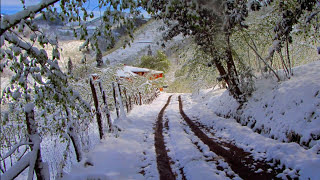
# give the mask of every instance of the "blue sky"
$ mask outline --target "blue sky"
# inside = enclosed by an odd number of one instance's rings
[[[13,14],[21,10],[22,10],[22,5],[20,0],[0,0],[1,2],[1,13],[4,14]],[[26,5],[32,5],[37,3],[41,1],[39,0],[26,0]]]
[[[13,14],[22,10],[22,5],[20,1],[21,0],[0,0],[1,2],[1,14]],[[92,10],[94,9],[95,17],[98,17],[99,15],[99,8],[93,9],[97,6],[97,4],[98,0],[90,0],[87,2],[91,4],[89,4],[89,9],[87,10]],[[26,6],[37,4],[42,0],[25,0]],[[144,11],[141,12],[146,16],[147,16],[147,13]],[[58,3],[55,4],[59,4],[59,1]]]

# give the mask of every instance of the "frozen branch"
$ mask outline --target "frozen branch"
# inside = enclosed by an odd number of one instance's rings
[[[6,154],[1,160],[3,161],[4,160],[8,157],[13,154],[15,150],[21,146],[26,145],[30,145],[34,143],[28,143],[30,142],[22,141],[24,142],[20,142],[19,144],[14,145],[12,149],[7,153]]]
[[[60,0],[42,0],[39,4],[31,6],[29,6],[25,9],[15,14],[11,15],[4,16],[3,20],[1,20],[0,36],[3,34],[9,29],[15,26],[23,20],[30,18],[34,14],[35,14],[59,1]]]
[[[1,177],[0,179],[13,179],[19,175],[21,173],[29,166],[31,157],[32,157],[32,153],[29,153],[27,154],[19,161],[12,167],[0,176]]]

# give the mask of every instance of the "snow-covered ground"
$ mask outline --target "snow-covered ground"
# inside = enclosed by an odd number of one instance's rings
[[[84,160],[73,167],[70,174],[66,175],[64,179],[72,179],[76,180],[89,178],[94,179],[118,179],[116,180],[125,179],[159,179],[159,176],[157,172],[155,151],[154,142],[153,127],[159,112],[166,102],[169,94],[163,94],[150,105],[144,105],[134,108],[126,118],[120,120],[120,125],[125,128],[119,133],[119,138],[111,135],[107,137],[89,153]],[[144,169],[145,178],[140,172]],[[92,164],[92,166],[87,164]]]
[[[285,179],[285,175],[289,175],[292,179],[296,177],[298,172],[301,179],[319,179],[320,175],[318,171],[320,167],[320,154],[314,149],[307,150],[296,143],[283,143],[264,136],[255,132],[247,126],[243,126],[234,119],[228,119],[219,117],[209,108],[208,104],[202,99],[197,99],[195,103],[189,95],[183,96],[185,104],[186,114],[197,119],[203,124],[212,129],[216,136],[236,144],[237,146],[242,148],[246,151],[252,153],[255,159],[270,161],[274,163],[278,163],[285,168],[284,172],[278,176]],[[216,93],[212,98],[220,99],[218,98],[223,94],[221,90],[220,93]]]
[[[195,94],[195,98],[206,104],[209,109],[214,112],[223,116],[230,116],[238,118],[241,124],[252,128],[254,131],[259,132],[267,137],[271,137],[281,142],[296,142],[302,145],[306,148],[314,147],[314,149],[320,150],[320,70],[320,61],[316,61],[293,69],[294,76],[291,79],[280,82],[270,79],[258,79],[256,82],[257,89],[244,105],[241,110],[237,111],[238,103],[229,95],[227,91],[221,90],[220,91],[212,90],[201,91],[199,94]]]
[[[165,131],[167,135],[165,137],[167,143],[166,145],[170,151],[169,150],[168,155],[172,158],[174,171],[179,175],[178,170],[182,168],[186,179],[199,179],[203,180],[208,179],[228,179],[227,174],[231,175],[235,174],[230,168],[226,162],[220,157],[214,153],[209,150],[208,146],[203,143],[191,130],[184,122],[181,117],[179,110],[177,95],[175,95],[167,109],[166,113],[165,118],[168,123],[168,127]],[[222,167],[225,171],[218,170],[218,166]],[[182,178],[178,176],[178,179]],[[236,175],[236,177],[240,177]]]
[[[312,141],[313,148],[308,149],[294,142],[288,143],[281,141],[287,137],[285,131],[289,128],[294,129],[296,133],[303,135],[315,132],[319,127],[319,92],[320,62],[314,62],[294,69],[294,76],[289,80],[278,83],[264,79],[257,80],[257,90],[249,100],[242,110],[244,117],[250,115],[257,120],[256,124],[271,129],[270,133],[257,133],[250,125],[244,126],[235,119],[219,117],[216,113],[223,115],[236,113],[238,105],[228,94],[225,90],[217,89],[203,90],[196,94],[181,94],[185,112],[194,122],[198,122],[211,130],[202,129],[210,138],[217,138],[225,142],[231,143],[251,154],[255,160],[266,161],[271,165],[282,169],[276,177],[285,179],[289,177],[303,179],[320,179],[320,144],[319,140]],[[64,179],[159,179],[159,173],[157,169],[157,160],[154,144],[154,128],[158,114],[171,94],[163,93],[150,105],[144,105],[135,107],[126,118],[121,120],[123,129],[118,136],[108,135],[103,141],[87,154],[85,160],[73,166],[70,173],[65,175]],[[177,179],[227,179],[231,178],[236,179],[240,178],[223,158],[210,151],[208,147],[191,131],[189,126],[183,121],[178,108],[177,94],[173,94],[170,104],[164,112],[164,126],[163,131],[165,144],[170,160],[171,168]],[[315,112],[315,119],[307,120],[303,118],[310,110]],[[265,113],[273,110],[273,117],[270,121],[270,115]],[[271,134],[279,137],[274,139],[270,138]],[[294,102],[301,99],[300,105]]]

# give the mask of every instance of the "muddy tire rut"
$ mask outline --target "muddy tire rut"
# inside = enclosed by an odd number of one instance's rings
[[[158,173],[159,171],[160,180],[174,180],[175,178],[175,176],[170,165],[170,159],[167,152],[164,139],[163,130],[164,126],[163,125],[163,115],[165,110],[169,104],[172,96],[169,96],[169,97],[166,104],[165,105],[161,110],[158,116],[155,129],[155,147],[157,163]]]
[[[191,129],[194,133],[202,142],[208,146],[211,151],[220,156],[222,156],[229,165],[233,171],[237,174],[243,179],[279,179],[275,176],[277,176],[279,169],[272,167],[265,162],[261,161],[255,161],[249,152],[246,152],[242,149],[238,147],[233,144],[225,142],[218,142],[213,139],[208,137],[184,112],[182,103],[181,96],[178,97],[179,103],[179,110],[181,115]]]

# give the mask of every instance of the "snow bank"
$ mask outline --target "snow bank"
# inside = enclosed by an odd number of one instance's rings
[[[261,79],[257,80],[256,85],[257,89],[240,110],[236,110],[240,105],[229,95],[227,91],[221,90],[212,90],[208,92],[201,91],[196,98],[206,103],[207,107],[219,115],[226,117],[235,117],[238,122],[251,128],[256,132],[283,142],[296,142],[302,145],[306,148],[310,148],[320,143],[320,77],[320,62],[316,61],[293,69],[294,76],[290,79],[279,83],[272,79]]]
[[[242,125],[232,118],[227,119],[216,115],[209,103],[203,103],[203,99],[197,99],[199,104],[196,104],[186,95],[182,97],[186,114],[193,118],[198,120],[203,124],[210,128],[212,133],[213,133],[218,137],[234,144],[248,152],[252,153],[253,157],[258,160],[264,160],[269,161],[274,165],[284,169],[283,173],[279,173],[277,177],[287,179],[287,177],[303,179],[320,179],[320,175],[317,170],[320,168],[320,153],[319,155],[320,145],[319,141],[313,148],[307,150],[296,143],[285,143],[269,138],[257,133],[253,132],[251,128]],[[227,98],[226,94],[220,91],[220,94],[216,94],[212,99],[216,98],[215,101],[217,104],[224,105],[219,100],[219,98]],[[226,107],[224,111],[222,106],[219,111],[225,113],[229,112]],[[279,122],[271,128],[275,128],[278,124],[286,124],[282,122]],[[291,121],[283,121],[288,123]]]

